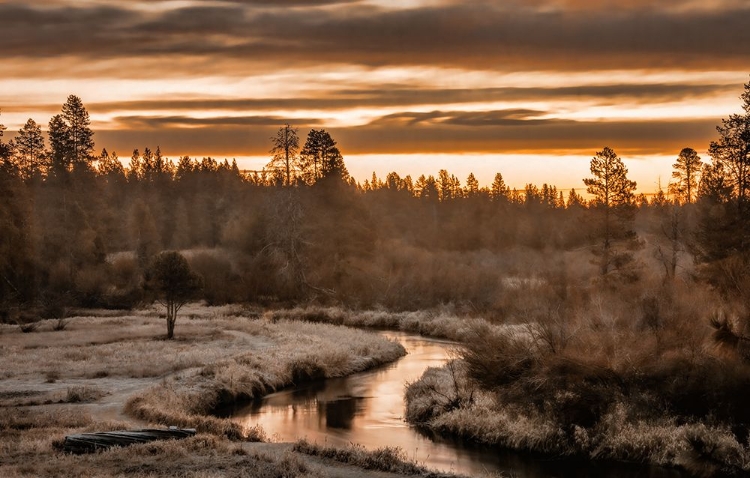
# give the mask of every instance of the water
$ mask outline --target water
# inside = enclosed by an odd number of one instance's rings
[[[407,457],[433,469],[475,475],[488,471],[500,471],[519,478],[564,477],[595,477],[604,476],[620,478],[650,477],[657,478],[683,476],[678,472],[655,467],[631,466],[620,464],[596,464],[566,460],[552,460],[514,452],[467,445],[458,441],[426,436],[404,422],[404,389],[406,384],[419,378],[427,367],[443,366],[449,356],[453,343],[397,332],[380,332],[385,336],[401,342],[408,352],[407,356],[390,365],[344,378],[327,380],[272,394],[261,400],[231,411],[234,420],[248,426],[261,425],[265,431],[278,441],[295,441],[301,437],[320,444],[343,446],[355,443],[370,449],[386,446],[399,446],[406,452]]]

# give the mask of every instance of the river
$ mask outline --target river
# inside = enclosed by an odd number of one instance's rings
[[[443,365],[448,359],[453,343],[400,332],[378,332],[403,344],[409,354],[392,364],[369,371],[338,379],[331,379],[271,394],[258,401],[230,411],[233,420],[249,426],[260,425],[276,441],[295,441],[301,437],[320,444],[343,446],[355,443],[370,449],[387,446],[400,446],[409,458],[432,469],[460,473],[472,476],[488,471],[499,471],[519,478],[576,477],[600,477],[631,478],[639,477],[668,478],[685,476],[676,471],[653,467],[592,463],[583,461],[553,460],[510,451],[484,448],[424,435],[404,422],[404,385],[419,378],[427,367]]]

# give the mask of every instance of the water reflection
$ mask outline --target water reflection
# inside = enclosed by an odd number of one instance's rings
[[[408,351],[408,355],[391,365],[345,378],[327,380],[272,394],[259,401],[233,411],[233,419],[249,426],[260,425],[272,436],[281,441],[292,441],[304,437],[311,441],[339,446],[357,443],[371,449],[386,446],[400,446],[410,458],[436,469],[474,475],[487,471],[503,471],[518,477],[583,477],[606,476],[624,478],[649,476],[655,478],[680,477],[680,473],[659,468],[551,460],[531,455],[465,445],[457,441],[427,435],[408,426],[403,419],[404,409],[403,396],[405,384],[420,377],[428,366],[441,366],[448,359],[451,343],[402,333],[384,332],[385,336],[400,341]]]

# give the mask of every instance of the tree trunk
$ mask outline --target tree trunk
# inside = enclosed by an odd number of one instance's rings
[[[174,329],[176,318],[176,312],[175,308],[173,304],[167,304],[167,339],[173,339],[174,333]]]

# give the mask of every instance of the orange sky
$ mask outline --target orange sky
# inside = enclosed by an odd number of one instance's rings
[[[159,146],[166,155],[237,157],[243,167],[256,168],[264,163],[273,131],[288,120],[304,136],[311,127],[326,128],[338,142],[351,173],[360,180],[394,170],[402,174],[433,174],[445,167],[462,179],[472,170],[485,185],[500,171],[512,186],[545,182],[583,189],[581,178],[588,175],[588,158],[608,145],[624,158],[641,191],[651,191],[669,180],[671,162],[681,148],[690,146],[704,154],[721,118],[740,109],[738,97],[750,71],[750,4],[743,0],[592,1],[580,0],[517,0],[460,2],[455,0],[275,0],[123,1],[83,0],[8,1],[1,3],[0,119],[12,134],[30,117],[44,125],[71,93],[80,96],[91,114],[97,145],[128,158],[133,149]]]

